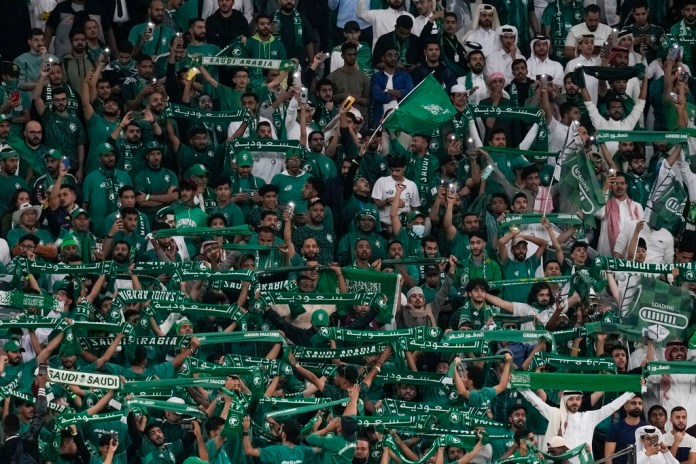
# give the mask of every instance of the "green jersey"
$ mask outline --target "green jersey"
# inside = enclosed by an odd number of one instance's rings
[[[203,150],[199,151],[185,144],[180,144],[177,156],[183,173],[196,164],[203,164],[210,173],[218,173],[223,172],[223,168],[226,155],[225,146],[218,146],[217,148],[207,147]]]
[[[0,386],[6,386],[17,380],[19,384],[18,389],[20,392],[32,394],[32,388],[34,377],[34,372],[38,365],[37,358],[34,358],[27,362],[21,361],[18,365],[13,365],[8,363],[5,365],[4,374],[0,379]]]
[[[145,160],[142,140],[134,144],[128,142],[123,137],[119,137],[114,143],[118,155],[116,167],[120,170],[125,172],[133,178],[145,167]]]
[[[280,445],[272,445],[258,449],[260,453],[259,459],[261,463],[268,464],[302,464],[310,462],[314,459],[314,453],[312,448],[302,445],[298,445],[291,447]]]
[[[208,452],[209,457],[208,462],[210,464],[231,464],[230,458],[225,450],[224,445],[219,448],[217,448],[215,439],[209,439],[206,443],[206,448]]]
[[[71,167],[78,168],[77,147],[86,143],[86,134],[81,121],[75,116],[68,114],[63,116],[51,111],[44,114],[44,131],[46,138],[46,145],[59,150],[70,159]]]
[[[353,231],[346,234],[339,240],[336,257],[340,265],[346,265],[355,261],[355,245],[358,240],[365,239],[370,243],[372,254],[372,260],[385,258],[386,254],[387,242],[381,235],[375,232],[365,233],[361,231]]]
[[[200,208],[196,206],[190,206],[179,203],[171,205],[171,208],[174,213],[175,219],[175,228],[183,227],[181,228],[190,227],[205,227],[207,220],[207,214]]]
[[[32,179],[36,179],[45,172],[44,157],[49,148],[42,144],[34,148],[28,146],[23,139],[16,139],[10,138],[6,141],[12,148],[16,150],[20,158],[19,171],[17,174],[21,177],[26,179],[29,168],[33,171],[33,175]]]
[[[283,43],[271,34],[268,41],[263,41],[259,35],[255,34],[246,41],[246,53],[249,58],[258,58],[278,60],[282,60],[286,59],[286,52]],[[249,73],[252,85],[257,86],[263,84],[263,76],[261,68],[249,68]]]
[[[16,175],[6,175],[3,173],[0,177],[0,215],[4,214],[9,209],[11,200],[13,195],[18,189],[23,188],[28,189],[28,185],[24,179]]]
[[[100,237],[104,235],[108,232],[104,227],[106,217],[118,209],[118,192],[121,187],[131,184],[131,179],[129,175],[122,171],[116,169],[110,172],[100,169],[89,174],[85,179],[83,187],[83,192],[84,202],[87,203],[87,210],[91,219],[91,227],[94,234]]]
[[[502,266],[503,274],[503,279],[512,279],[533,278],[537,269],[540,264],[540,259],[535,254],[522,261],[518,261],[510,257]],[[503,299],[514,302],[526,302],[528,294],[531,289],[531,285],[518,285],[507,287],[503,289]]]
[[[319,251],[317,258],[320,264],[328,264],[332,262],[334,258],[334,249],[336,245],[336,238],[332,228],[325,226],[319,228],[305,224],[304,226],[297,228],[293,234],[293,243],[298,251],[306,238],[315,238],[319,247]]]
[[[306,151],[306,160],[307,172],[313,176],[326,180],[337,175],[337,171],[335,163],[333,159],[321,153],[315,153],[310,151]]]
[[[170,46],[171,40],[175,37],[176,33],[174,29],[162,24],[156,24],[153,30],[151,39],[144,44],[140,51],[141,54],[149,55],[154,57],[166,52],[170,52]],[[147,23],[144,23],[133,26],[128,37],[128,41],[135,47],[140,42],[147,27]]]
[[[543,11],[541,22],[542,26],[550,26],[550,37],[552,44],[551,58],[565,66],[568,60],[565,57],[564,53],[565,41],[570,29],[583,21],[583,2],[576,0],[571,0],[569,3],[564,0],[551,0]]]
[[[278,199],[278,203],[281,205],[286,205],[290,202],[294,202],[296,214],[306,211],[306,201],[302,201],[302,188],[306,182],[307,179],[311,176],[305,172],[301,172],[299,175],[295,176],[290,175],[286,170],[272,177],[271,183],[279,188]]]
[[[147,247],[147,243],[143,237],[137,233],[137,229],[130,233],[126,233],[125,230],[117,232],[112,239],[112,243],[116,243],[122,241],[129,243],[131,248],[131,256],[141,258],[145,252]]]
[[[171,361],[166,361],[161,363],[146,367],[142,373],[138,373],[131,369],[109,362],[105,363],[103,370],[109,374],[122,376],[127,380],[153,380],[155,377],[160,380],[169,379],[174,378],[176,371]]]
[[[12,249],[19,241],[22,236],[26,234],[31,233],[37,236],[40,240],[39,245],[47,245],[54,242],[54,238],[49,231],[42,229],[38,229],[33,232],[31,232],[22,227],[17,227],[9,231],[7,235],[7,242],[10,249]]]
[[[682,62],[688,65],[690,69],[694,69],[694,64],[693,59],[694,55],[693,50],[694,47],[693,42],[696,38],[696,25],[692,26],[686,24],[685,20],[681,20],[670,29],[670,33],[675,36],[679,44],[683,49]]]
[[[85,175],[87,175],[98,168],[100,164],[99,156],[96,152],[97,147],[102,143],[108,141],[112,132],[119,122],[118,120],[108,121],[100,114],[94,113],[87,123],[87,132],[90,143],[90,148],[85,165]]]
[[[170,169],[162,168],[155,170],[147,167],[136,174],[134,184],[135,190],[147,194],[155,195],[166,194],[171,187],[178,187],[178,183],[176,175]],[[155,214],[159,208],[155,207],[151,208],[140,208],[144,214],[148,216],[148,222],[154,219]]]
[[[321,460],[321,464],[352,464],[356,446],[356,442],[349,442],[342,437],[332,435],[322,436],[312,434],[305,439],[308,444],[321,448],[323,452]]]
[[[226,205],[222,207],[217,206],[212,210],[210,214],[214,214],[219,213],[223,214],[226,220],[228,226],[236,226],[244,224],[244,214],[242,210],[234,203],[231,202]]]

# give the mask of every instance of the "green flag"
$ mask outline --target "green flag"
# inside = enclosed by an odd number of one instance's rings
[[[568,202],[569,211],[575,212],[582,211],[585,217],[591,219],[594,213],[607,203],[599,184],[596,178],[590,161],[582,151],[565,153],[561,168],[561,175],[558,187],[560,196]]]
[[[637,275],[630,275],[626,287],[621,297],[620,311],[622,324],[632,326],[652,333],[651,338],[657,338],[658,342],[666,342],[676,338],[681,340],[685,338],[694,306],[688,290],[673,286],[656,279]]]
[[[661,228],[665,228],[674,235],[678,234],[682,231],[685,222],[683,217],[683,213],[687,200],[687,194],[681,183],[677,180],[673,170],[663,160],[646,206],[645,219],[651,228],[657,230]]]
[[[189,22],[190,20],[199,16],[199,0],[188,0],[183,3],[183,5],[176,10],[171,14],[172,19],[176,22],[177,26],[183,31],[189,30]]]
[[[377,322],[381,324],[386,324],[390,322],[394,314],[400,293],[400,274],[381,272],[371,269],[360,269],[352,267],[343,267],[342,271],[350,293],[361,292],[383,294],[388,298],[386,304],[380,311],[376,318]]]
[[[455,116],[456,110],[440,84],[431,73],[400,102],[397,108],[389,115],[384,123],[384,127],[393,131],[402,131],[408,133],[430,133],[440,125],[450,121]]]

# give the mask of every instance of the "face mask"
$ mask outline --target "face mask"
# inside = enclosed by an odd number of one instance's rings
[[[425,225],[419,224],[417,224],[412,226],[412,230],[415,235],[419,237],[423,237],[425,233]]]

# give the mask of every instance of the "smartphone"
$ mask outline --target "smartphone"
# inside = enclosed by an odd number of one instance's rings
[[[305,87],[301,87],[300,92],[300,102],[304,104],[306,104],[308,101],[308,89]]]
[[[679,45],[675,44],[669,49],[668,56],[671,60],[676,61],[678,60],[681,54],[681,49]]]
[[[133,121],[135,121],[142,120],[144,116],[142,111],[134,111],[131,113],[131,117]]]
[[[449,183],[448,186],[447,195],[451,197],[456,197],[457,195],[457,189],[458,185],[455,183]]]
[[[294,214],[295,206],[294,202],[289,202],[287,206],[287,211],[289,216],[291,216]]]
[[[355,99],[354,97],[349,95],[349,96],[346,97],[341,106],[343,109],[347,109],[346,110],[351,108],[355,101]]]
[[[46,195],[46,190],[45,185],[41,184],[39,185],[38,185],[36,189],[36,193],[37,197],[44,198]]]
[[[466,150],[467,154],[472,156],[476,154],[477,150],[477,148],[473,138],[468,138],[467,141],[467,146]]]
[[[65,157],[62,157],[61,162],[66,170],[70,170],[71,164],[70,160],[67,156],[63,156]]]
[[[144,32],[148,34],[152,34],[154,30],[155,25],[151,22],[149,22],[148,21],[147,26]]]
[[[656,446],[659,442],[659,437],[656,435],[652,435],[650,439],[650,443],[652,446]]]
[[[48,365],[46,364],[40,364],[39,367],[39,375],[47,375],[48,373]]]

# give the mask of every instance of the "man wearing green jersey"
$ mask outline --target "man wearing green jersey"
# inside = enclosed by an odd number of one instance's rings
[[[357,423],[354,418],[346,416],[342,416],[333,420],[324,428],[316,431],[306,438],[306,442],[313,446],[319,447],[323,451],[321,464],[352,464],[355,452],[357,437]],[[329,435],[330,431],[335,434]]]
[[[147,215],[149,222],[152,222],[157,211],[162,208],[170,205],[178,200],[178,181],[175,173],[166,168],[162,167],[162,163],[164,148],[155,141],[151,141],[145,147],[145,151],[146,167],[136,175],[134,185],[137,192],[136,199],[138,207]]]
[[[250,434],[251,424],[251,419],[247,416],[243,420],[242,424],[243,428],[243,440],[244,452],[247,456],[258,458],[261,463],[266,464],[274,464],[278,463],[291,464],[299,464],[314,461],[314,450],[306,445],[298,444],[300,440],[300,425],[295,421],[289,421],[284,423],[280,426],[279,437],[282,443],[259,448],[253,447]]]

